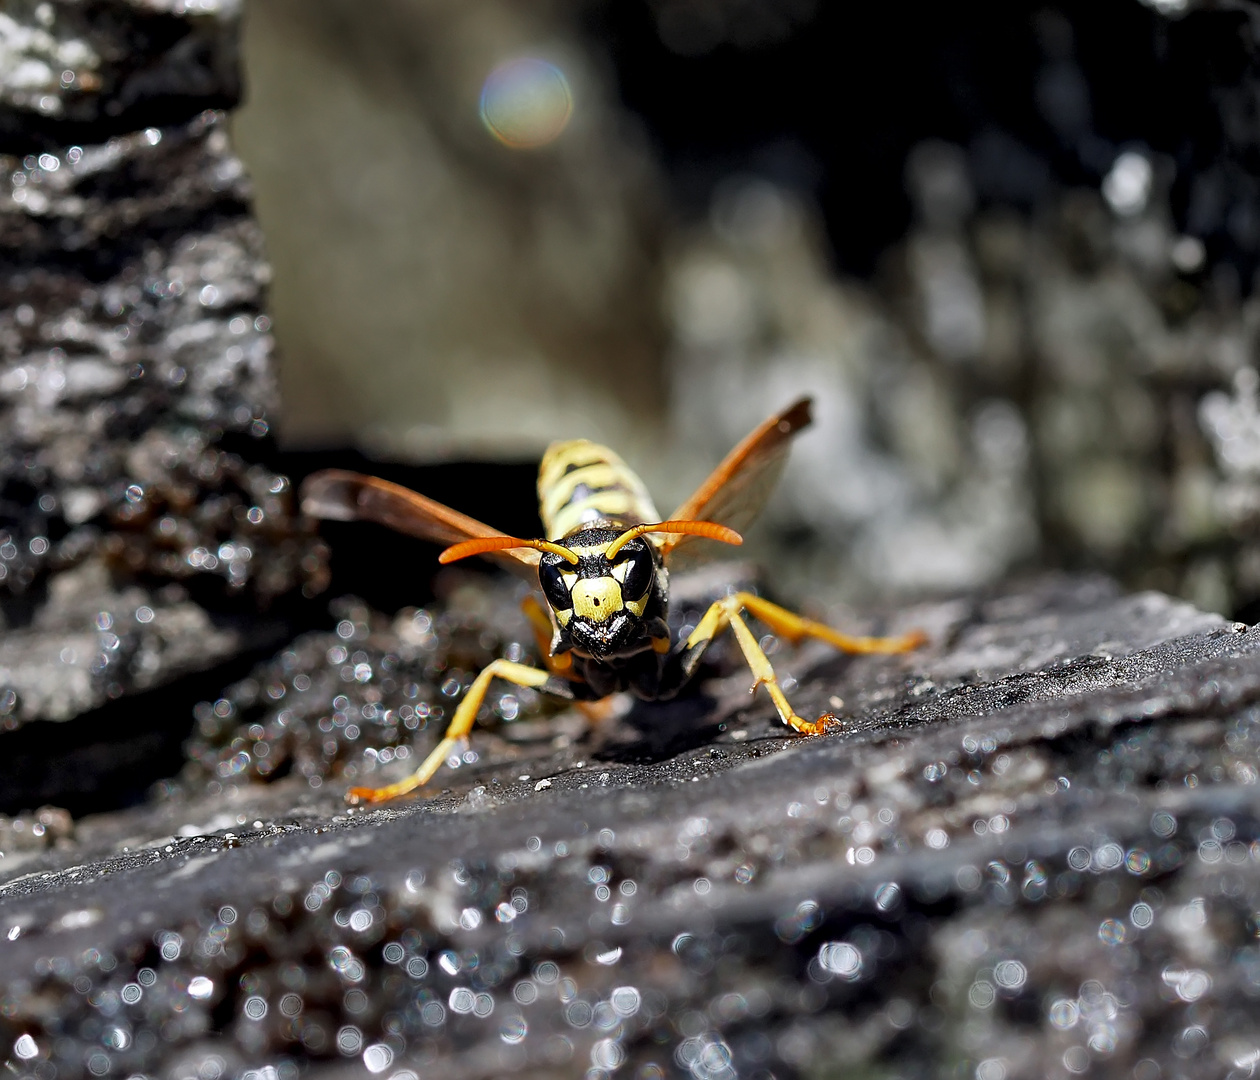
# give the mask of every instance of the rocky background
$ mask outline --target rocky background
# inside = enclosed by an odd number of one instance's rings
[[[235,125],[278,270],[274,298],[289,437],[305,444],[347,439],[394,460],[438,454],[531,460],[559,432],[606,439],[641,469],[664,505],[676,505],[728,447],[768,411],[806,389],[817,397],[818,428],[801,442],[772,515],[792,592],[846,598],[975,587],[1031,565],[1103,567],[1134,586],[1161,588],[1223,613],[1247,612],[1260,595],[1254,532],[1253,279],[1260,236],[1254,109],[1256,50],[1253,5],[1182,2],[863,7],[784,0],[658,0],[635,3],[403,3],[375,5],[258,0],[244,25],[251,94]],[[493,140],[477,117],[477,95],[494,65],[519,54],[546,58],[568,73],[576,104],[570,127],[549,146],[520,152]]]
[[[300,1074],[678,1076],[1238,1076],[1260,1065],[1255,707],[1260,675],[1250,617],[1260,593],[1260,559],[1249,536],[1260,502],[1253,284],[1257,245],[1254,8],[1177,2],[875,13],[791,1],[502,4],[254,5],[243,38],[253,101],[227,132],[240,92],[241,10],[232,2],[18,2],[0,14],[0,741],[0,1053],[15,1076],[295,1077]],[[766,575],[743,563],[675,582],[679,628],[733,583],[765,588],[860,633],[926,629],[931,643],[911,657],[849,659],[764,639],[800,711],[840,716],[827,737],[788,738],[729,650],[716,650],[696,693],[669,704],[617,703],[599,719],[499,686],[472,741],[423,798],[368,813],[344,807],[345,784],[400,776],[489,659],[531,655],[517,588],[471,570],[434,576],[428,550],[365,525],[321,528],[295,514],[294,484],[326,463],[374,469],[514,531],[531,531],[532,455],[551,434],[595,434],[625,451],[669,504],[770,408],[805,389],[819,405],[761,539]],[[475,120],[486,72],[520,54],[546,58],[569,82],[572,122],[553,142],[524,151]],[[274,303],[248,176],[248,160],[277,273]]]

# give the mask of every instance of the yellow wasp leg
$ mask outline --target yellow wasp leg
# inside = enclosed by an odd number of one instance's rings
[[[395,798],[408,793],[428,782],[447,758],[467,737],[472,728],[491,681],[495,676],[522,687],[540,688],[552,678],[548,672],[503,659],[496,659],[479,674],[456,709],[455,713],[441,740],[412,775],[397,783],[379,788],[351,788],[347,794],[348,801],[355,803],[362,801],[379,802]]]
[[[521,602],[521,609],[531,624],[539,654],[548,670],[554,675],[564,678],[570,677],[572,669],[572,655],[567,653],[557,656],[550,653],[552,637],[552,627],[550,621],[535,596],[531,593]]]
[[[573,678],[573,659],[570,653],[555,655],[550,653],[552,630],[551,624],[537,598],[531,594],[522,601],[521,609],[531,623],[540,655],[549,673],[568,680]],[[613,714],[614,704],[611,698],[593,702],[575,701],[576,708],[592,723],[599,723]],[[664,651],[668,651],[671,642],[666,637]],[[657,648],[655,640],[652,647]]]
[[[521,609],[529,621],[534,633],[540,656],[550,673],[563,679],[572,679],[573,659],[570,653],[555,655],[550,653],[552,634],[552,626],[545,612],[534,595],[530,594],[522,601]],[[613,714],[613,703],[610,698],[594,702],[574,702],[576,707],[591,723],[599,723]],[[668,637],[665,641],[666,652],[670,645]]]
[[[708,642],[729,624],[755,678],[753,691],[764,684],[783,722],[802,734],[821,734],[825,729],[830,713],[811,723],[795,713],[780,686],[772,665],[740,614],[742,610],[747,610],[777,633],[794,642],[805,636],[817,637],[845,651],[859,653],[895,653],[912,649],[926,641],[925,635],[918,631],[896,638],[853,637],[841,634],[822,624],[806,619],[750,593],[739,592],[713,603],[685,643],[686,651]]]
[[[753,594],[737,593],[731,599],[738,600],[741,607],[764,623],[773,631],[795,644],[807,635],[825,641],[844,652],[859,654],[894,654],[914,650],[927,642],[924,632],[916,630],[898,637],[856,637],[843,634],[821,623],[807,619]]]

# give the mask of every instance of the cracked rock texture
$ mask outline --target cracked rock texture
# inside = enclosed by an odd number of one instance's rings
[[[933,643],[913,656],[842,658],[820,648],[777,654],[801,711],[837,708],[844,722],[821,738],[791,738],[737,671],[670,705],[639,704],[584,731],[566,714],[536,721],[532,740],[475,732],[477,759],[440,775],[431,797],[361,812],[344,809],[334,783],[314,788],[301,776],[170,798],[148,807],[66,823],[36,818],[8,821],[0,836],[28,835],[0,861],[0,1047],[16,1075],[146,1074],[171,1076],[340,1074],[348,1067],[391,1075],[827,1076],[1246,1076],[1260,1056],[1259,906],[1260,634],[1154,593],[1125,597],[1102,580],[1058,578],[999,595],[919,606],[859,628],[926,627]]]

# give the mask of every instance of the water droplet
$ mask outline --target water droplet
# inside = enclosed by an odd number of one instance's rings
[[[204,976],[196,976],[190,982],[188,986],[188,992],[190,996],[196,999],[203,1000],[208,999],[213,992],[214,988],[213,981]]]
[[[392,1064],[394,1057],[394,1052],[389,1046],[383,1043],[377,1043],[369,1046],[363,1051],[363,1059],[365,1067],[373,1074],[382,1072]]]
[[[1183,969],[1168,967],[1162,973],[1163,982],[1172,989],[1181,1000],[1188,1002],[1197,1001],[1211,989],[1212,980],[1206,972],[1196,969]]]
[[[1153,180],[1153,171],[1151,163],[1143,154],[1133,151],[1125,151],[1118,156],[1103,181],[1102,192],[1107,202],[1119,216],[1135,216],[1144,210],[1150,197]]]
[[[1076,1074],[1083,1073],[1089,1066],[1090,1061],[1088,1053],[1083,1047],[1074,1046],[1067,1049],[1062,1056],[1064,1067],[1070,1072]]]
[[[1151,818],[1151,828],[1154,833],[1162,838],[1170,838],[1177,830],[1177,820],[1173,815],[1165,811],[1158,811]]]
[[[1143,874],[1149,869],[1151,861],[1149,854],[1140,848],[1134,848],[1127,853],[1125,859],[1125,866],[1128,871],[1135,874]]]
[[[625,1059],[625,1052],[617,1040],[609,1038],[597,1041],[591,1048],[591,1061],[595,1068],[610,1071],[619,1068]]]
[[[975,1073],[976,1080],[1005,1080],[1007,1073],[1007,1064],[1004,1058],[990,1058],[982,1061],[976,1066]]]
[[[969,1002],[978,1009],[987,1009],[991,1007],[995,999],[996,995],[993,985],[986,980],[981,979],[972,984],[968,994]]]
[[[502,1041],[510,1045],[518,1044],[524,1039],[528,1031],[528,1025],[524,1017],[519,1014],[512,1014],[505,1018],[500,1027],[500,1037]]]
[[[588,1002],[578,999],[569,1004],[565,1013],[566,1019],[569,1025],[576,1028],[583,1028],[589,1025],[593,1016],[593,1008]]]
[[[863,959],[860,951],[851,944],[844,942],[828,942],[821,947],[817,959],[822,969],[829,974],[852,982],[860,976],[863,966]]]
[[[1102,871],[1109,871],[1118,868],[1124,860],[1124,853],[1120,845],[1113,843],[1107,843],[1100,846],[1094,853],[1092,857],[1092,863],[1095,869]]]
[[[1126,929],[1123,923],[1113,918],[1109,918],[1102,921],[1099,927],[1098,934],[1099,940],[1105,944],[1111,946],[1123,944],[1126,936]]]
[[[901,901],[901,888],[895,881],[877,886],[874,896],[876,907],[882,912],[888,913],[897,908]]]
[[[1079,1008],[1075,1000],[1060,998],[1051,1005],[1048,1012],[1048,1016],[1052,1025],[1061,1030],[1067,1030],[1074,1026],[1079,1018]]]

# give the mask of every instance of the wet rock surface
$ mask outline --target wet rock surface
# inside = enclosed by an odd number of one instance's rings
[[[473,734],[474,759],[440,774],[431,797],[365,811],[344,808],[333,768],[314,785],[300,770],[267,784],[219,775],[219,790],[172,787],[151,805],[69,824],[48,814],[4,822],[3,836],[27,835],[0,860],[0,1043],[15,1074],[48,1078],[111,1073],[183,1076],[355,1071],[445,1075],[815,1076],[853,1068],[890,1076],[1245,1075],[1260,1053],[1255,912],[1259,909],[1260,636],[1156,593],[1124,596],[1102,580],[1057,578],[996,596],[922,605],[881,620],[850,619],[863,630],[927,628],[933,643],[914,656],[841,658],[820,647],[776,654],[801,712],[836,710],[843,721],[826,737],[790,738],[736,670],[672,704],[638,705],[589,726],[572,712],[542,715]],[[360,621],[382,654],[402,656],[399,628],[342,612],[348,649]],[[359,779],[400,768],[361,756]],[[393,676],[374,658],[360,689]]]
[[[287,478],[264,465],[276,396],[269,318],[262,312],[269,276],[242,166],[229,147],[222,107],[236,99],[236,5],[156,5],[119,2],[95,4],[17,3],[0,15],[0,485],[0,701],[5,731],[33,721],[65,721],[285,639],[276,604],[322,582],[324,549],[294,514]]]
[[[0,141],[23,152],[54,151],[58,148],[188,118],[205,108],[230,107],[239,99],[237,28],[240,5],[236,0],[206,0],[190,5],[181,0],[107,0],[90,4],[42,0],[9,0],[0,16],[0,66],[5,74],[0,83]]]

